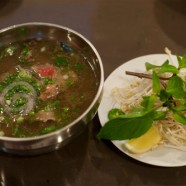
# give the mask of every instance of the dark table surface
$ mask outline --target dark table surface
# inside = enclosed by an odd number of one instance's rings
[[[181,55],[185,53],[186,43],[185,31],[186,29],[186,1],[184,0],[85,0],[0,0],[0,29],[15,24],[27,22],[48,22],[58,24],[69,27],[79,32],[92,42],[97,49],[102,59],[105,72],[105,78],[117,67],[128,60],[139,56],[156,53],[163,53],[165,47],[169,47],[173,53]],[[93,121],[89,123],[86,129],[76,138],[63,148],[57,151],[33,157],[19,157],[0,153],[0,185],[3,186],[101,186],[137,186],[186,185],[186,167],[166,168],[151,166],[138,162],[128,157],[115,148],[111,143],[98,140],[96,135],[100,129],[100,123],[97,115]]]

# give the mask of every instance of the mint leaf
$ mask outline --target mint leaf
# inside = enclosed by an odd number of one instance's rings
[[[166,90],[166,92],[171,94],[174,98],[184,98],[186,97],[186,93],[183,88],[184,83],[182,79],[181,78],[177,76],[173,76],[173,78],[172,76],[168,82]]]
[[[151,113],[148,113],[148,114],[141,117],[131,118],[117,118],[109,121],[103,126],[98,134],[98,137],[103,139],[116,140],[124,140],[134,138],[136,138],[142,135],[146,132],[147,132],[150,127],[152,126],[153,118]]]

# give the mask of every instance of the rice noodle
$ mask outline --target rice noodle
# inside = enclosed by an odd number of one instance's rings
[[[130,84],[122,88],[118,88],[116,87],[112,90],[111,94],[114,98],[116,102],[114,106],[117,107],[121,108],[124,112],[130,112],[131,108],[131,106],[137,106],[142,100],[142,96],[152,95],[152,81],[147,79],[139,79],[138,77],[138,79]],[[154,121],[153,125],[157,128],[162,136],[162,141],[160,142],[166,146],[166,147],[178,149],[184,151],[186,151],[186,126],[179,123],[174,120],[171,113],[172,112],[168,113],[165,119],[163,120]]]

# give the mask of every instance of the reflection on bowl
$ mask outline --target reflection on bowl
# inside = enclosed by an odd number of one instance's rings
[[[93,118],[97,111],[101,97],[104,79],[104,74],[101,59],[98,53],[92,44],[80,34],[68,28],[48,23],[24,23],[26,24],[15,25],[4,29],[0,31],[0,128],[0,150],[14,154],[27,155],[38,154],[57,149],[65,144],[72,138],[80,133],[89,121]]]

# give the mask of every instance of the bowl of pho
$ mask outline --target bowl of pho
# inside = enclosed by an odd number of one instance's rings
[[[68,28],[58,25],[47,23],[35,23],[27,23],[16,25],[0,30],[0,124],[0,150],[13,154],[26,155],[38,154],[54,150],[64,145],[72,138],[80,133],[86,125],[95,116],[101,98],[104,79],[102,61],[95,47],[83,36],[77,32]]]

